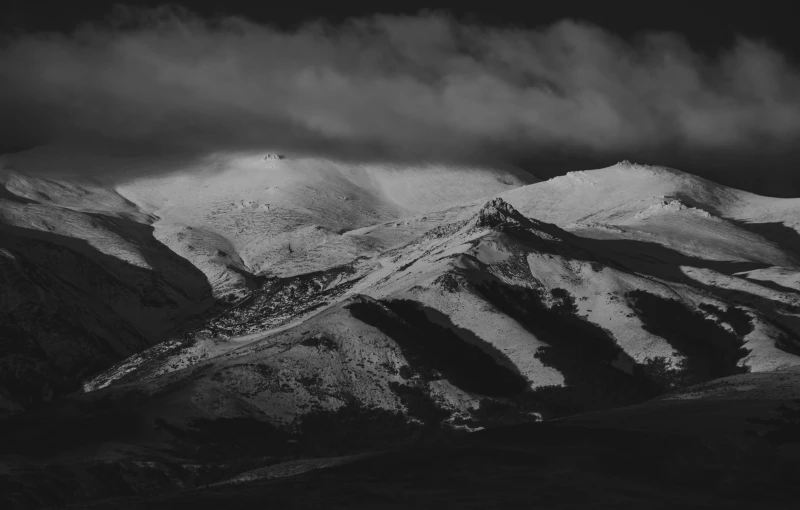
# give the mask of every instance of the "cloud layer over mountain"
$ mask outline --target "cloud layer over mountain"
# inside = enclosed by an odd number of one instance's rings
[[[377,16],[334,26],[319,22],[289,32],[237,18],[205,20],[183,11],[161,9],[149,11],[122,10],[112,22],[84,27],[69,35],[29,34],[6,40],[0,49],[0,107],[3,114],[2,135],[6,143],[24,144],[58,140],[156,142],[166,145],[209,144],[273,145],[318,151],[339,150],[357,154],[490,157],[555,149],[607,155],[670,149],[709,151],[790,147],[800,134],[800,74],[775,50],[754,40],[741,39],[728,51],[710,57],[693,51],[681,36],[669,33],[647,33],[628,42],[598,27],[568,19],[537,31],[470,25],[433,12],[411,17]]]

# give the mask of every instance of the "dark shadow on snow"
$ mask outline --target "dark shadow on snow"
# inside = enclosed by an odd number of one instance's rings
[[[527,228],[512,227],[501,229],[540,253],[561,256],[617,269],[622,271],[688,285],[706,291],[727,301],[757,309],[774,325],[796,340],[800,334],[775,311],[782,310],[792,313],[800,312],[797,308],[791,305],[744,291],[702,283],[687,276],[679,266],[686,266],[712,270],[725,275],[771,267],[767,264],[755,262],[706,260],[686,255],[656,243],[632,240],[582,238],[565,231],[554,225],[527,220],[522,225]],[[566,242],[544,242],[526,229],[538,229],[560,238]],[[785,346],[800,342],[784,342],[776,343],[777,348],[787,350]],[[749,282],[757,284],[762,282],[741,277]],[[780,290],[798,293],[793,289],[781,288]],[[767,282],[764,287],[775,288]]]
[[[349,305],[350,312],[358,319],[377,328],[396,342],[413,368],[428,380],[438,378],[438,373],[457,387],[465,391],[492,396],[509,396],[523,392],[527,385],[526,380],[515,371],[497,363],[494,357],[475,345],[464,341],[452,328],[444,327],[431,321],[416,302],[404,300],[393,300],[382,304],[366,301]]]
[[[736,364],[751,352],[744,347],[743,337],[752,331],[752,327],[741,312],[732,307],[722,310],[709,305],[704,305],[704,310],[731,324],[734,331],[728,331],[717,322],[706,318],[703,313],[690,310],[678,301],[642,291],[632,291],[626,295],[633,309],[642,322],[645,330],[666,340],[686,361],[681,371],[687,372],[688,384],[700,383],[708,380],[748,372],[747,368]]]
[[[544,411],[545,415],[558,416],[586,410],[626,405],[643,401],[660,393],[660,388],[641,369],[628,373],[613,363],[626,357],[610,333],[598,326],[576,315],[576,305],[565,289],[554,289],[553,294],[557,304],[551,307],[546,307],[538,290],[501,284],[496,281],[474,286],[487,300],[521,324],[539,339],[548,344],[537,351],[537,357],[546,365],[559,371],[565,379],[565,386],[540,387],[530,392],[522,403],[531,410]]]

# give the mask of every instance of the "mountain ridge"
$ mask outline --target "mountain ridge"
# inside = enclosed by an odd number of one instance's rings
[[[595,428],[609,427],[623,436],[628,415],[648,439],[667,432],[653,421],[674,412],[679,416],[716,416],[714,409],[741,422],[743,411],[770,417],[774,407],[790,401],[793,376],[800,368],[800,267],[789,230],[797,235],[798,201],[759,197],[670,170],[624,164],[515,187],[502,183],[488,193],[485,184],[502,173],[466,180],[471,171],[441,168],[427,181],[465,185],[446,201],[437,189],[420,198],[400,194],[390,204],[376,191],[379,178],[413,181],[416,175],[380,177],[384,169],[357,169],[353,183],[344,164],[326,171],[316,162],[246,156],[214,160],[239,162],[219,175],[239,174],[224,187],[211,173],[191,184],[187,175],[150,176],[146,185],[129,182],[115,189],[21,177],[0,196],[0,314],[5,352],[0,358],[19,379],[5,380],[0,401],[10,415],[0,425],[28,438],[10,451],[20,452],[0,480],[24,501],[53,504],[146,492],[151,485],[160,491],[237,480],[251,488],[278,472],[352,461],[359,470],[361,454],[428,441],[440,445],[483,429],[533,426],[556,439],[576,430],[595,453]],[[62,371],[73,378],[59,394],[18,369],[24,361],[46,375],[49,357],[71,360]],[[98,358],[80,340],[101,325],[105,332],[91,346],[113,345],[128,330],[131,339],[87,369],[87,359]],[[697,439],[685,419],[675,449],[688,453],[708,437]],[[35,430],[51,437],[46,456],[33,460]],[[108,464],[123,472],[116,490],[95,471]],[[751,385],[764,388],[764,405],[739,402]],[[34,389],[22,404],[7,389],[21,383]],[[430,205],[404,217],[395,207],[402,203]],[[49,344],[29,332],[51,340],[52,356],[35,350]],[[29,480],[37,480],[51,492],[39,495]],[[201,196],[191,194],[216,182],[221,186]],[[752,443],[737,428],[730,441]],[[58,326],[52,317],[75,321],[75,327]],[[280,198],[264,208],[259,194]],[[739,454],[723,440],[718,451]],[[101,208],[86,207],[96,194]],[[206,211],[193,223],[190,211]],[[238,228],[254,230],[238,238]],[[171,193],[186,184],[182,197]]]

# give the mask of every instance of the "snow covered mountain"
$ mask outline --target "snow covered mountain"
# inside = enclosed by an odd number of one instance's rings
[[[611,241],[578,237],[554,225],[526,218],[501,198],[495,198],[467,219],[437,227],[406,245],[384,252],[379,257],[303,278],[279,279],[265,284],[261,291],[182,338],[154,347],[86,383],[86,390],[107,387],[158,395],[180,383],[182,407],[173,406],[174,419],[185,426],[193,420],[258,416],[277,426],[297,426],[309,412],[334,412],[349,403],[396,412],[412,412],[406,393],[415,394],[443,413],[451,425],[479,425],[482,407],[500,405],[529,416],[547,416],[634,403],[688,385],[748,371],[769,371],[800,366],[800,358],[788,352],[797,348],[796,335],[728,286],[717,293],[680,272],[670,274],[660,261],[645,260],[630,267],[625,262],[638,254],[626,252],[621,256]],[[793,313],[797,306],[794,294],[769,290],[764,299]],[[708,278],[736,278],[704,267]]]
[[[126,422],[125,431],[93,440],[93,454],[74,479],[93,479],[87,466],[113,458],[190,464],[214,471],[201,475],[157,467],[189,485],[259,467],[269,455],[321,455],[341,441],[361,450],[434,430],[467,431],[634,405],[719,378],[796,373],[800,361],[800,200],[760,197],[670,169],[624,163],[538,182],[519,171],[437,165],[410,166],[359,164],[258,153],[221,153],[190,161],[59,158],[73,165],[119,165],[141,176],[111,185],[97,170],[68,178],[47,176],[54,153],[43,150],[6,157],[0,192],[0,315],[4,348],[0,403],[10,413],[82,387],[83,391],[53,404],[70,423]],[[89,482],[75,482],[81,495],[99,497]],[[230,465],[233,453],[253,464]],[[62,455],[73,455],[71,442]]]
[[[46,147],[1,157],[0,166],[0,252],[2,288],[0,314],[5,341],[0,384],[0,408],[11,412],[78,388],[82,378],[179,333],[190,318],[194,318],[247,295],[265,274],[290,275],[328,269],[408,239],[427,228],[427,222],[418,220],[387,235],[343,235],[349,231],[369,225],[491,195],[534,180],[520,172],[433,165],[400,168],[390,165],[350,165],[310,158],[270,158],[260,154],[215,154],[200,159],[116,154],[104,155],[60,147]],[[145,176],[121,184],[116,175]]]

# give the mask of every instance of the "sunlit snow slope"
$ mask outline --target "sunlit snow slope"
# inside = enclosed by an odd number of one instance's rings
[[[277,426],[296,427],[311,413],[335,413],[345,405],[407,413],[412,420],[446,419],[452,425],[482,425],[487,418],[485,409],[499,406],[511,421],[630,404],[703,381],[753,371],[782,370],[798,366],[797,335],[765,310],[777,309],[792,313],[798,308],[798,293],[752,288],[749,280],[708,268],[682,267],[647,258],[637,260],[637,252],[616,245],[617,241],[580,237],[551,224],[527,218],[498,197],[468,218],[434,228],[408,244],[384,252],[373,259],[296,279],[275,279],[245,301],[180,340],[154,348],[110,370],[86,384],[89,390],[108,388],[97,396],[139,391],[160,395],[180,382],[181,393],[170,393],[176,404],[171,421],[185,424],[197,419],[258,418]],[[430,415],[421,416],[412,394],[426,400]],[[711,282],[701,285],[693,271],[703,271]],[[714,288],[717,279],[727,286]]]
[[[215,300],[230,301],[246,296],[264,275],[293,275],[335,267],[414,237],[414,228],[398,235],[342,235],[348,231],[484,197],[536,180],[518,172],[427,164],[414,166],[350,164],[315,158],[279,158],[269,153],[221,153],[189,157],[140,154],[114,154],[51,146],[0,157],[0,258],[3,267],[2,324],[5,349],[1,399],[6,408],[15,409],[69,390],[76,380],[174,335],[186,320],[209,308]]]
[[[356,164],[262,153],[219,153],[187,159],[148,156],[90,157],[42,149],[5,158],[0,191],[0,408],[12,412],[60,397],[44,414],[73,429],[54,458],[27,460],[8,472],[19,493],[38,501],[41,485],[68,501],[81,491],[96,498],[143,490],[194,487],[288,457],[382,448],[413,437],[571,416],[554,424],[597,419],[675,425],[671,413],[677,409],[685,426],[697,415],[705,429],[728,428],[739,409],[769,409],[751,397],[759,380],[793,388],[800,365],[800,200],[756,196],[670,169],[625,163],[530,184],[519,172],[434,165]],[[739,392],[753,404],[715,409],[718,393]],[[120,483],[101,478],[99,466],[120,466]],[[38,415],[21,412],[15,426],[19,432]]]

